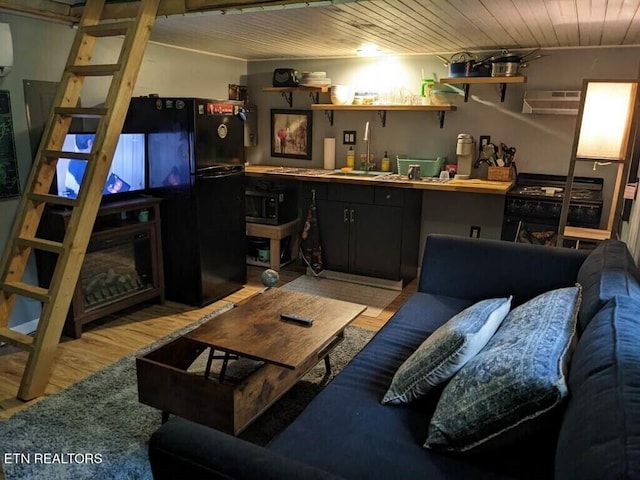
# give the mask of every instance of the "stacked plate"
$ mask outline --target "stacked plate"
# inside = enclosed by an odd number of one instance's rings
[[[331,79],[326,77],[326,72],[302,72],[302,74],[299,83],[302,86],[314,87],[331,86]]]

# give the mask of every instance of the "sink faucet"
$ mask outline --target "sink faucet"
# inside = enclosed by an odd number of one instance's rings
[[[363,140],[367,143],[367,147],[366,160],[364,166],[364,171],[369,171],[373,170],[375,166],[375,162],[371,161],[370,150],[370,145],[371,135],[370,124],[368,120],[365,126],[365,130]]]

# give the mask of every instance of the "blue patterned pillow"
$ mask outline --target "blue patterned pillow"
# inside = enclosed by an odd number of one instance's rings
[[[543,414],[557,407],[568,393],[565,375],[575,337],[576,317],[580,302],[581,286],[577,286],[549,291],[512,310],[484,349],[461,369],[444,389],[430,423],[424,447],[448,451],[465,451],[478,446],[506,432],[516,437],[518,432],[512,429],[519,426],[525,431],[536,432],[536,420],[544,420]]]
[[[394,376],[390,387],[383,398],[382,403],[396,405],[410,402],[426,394],[438,385],[448,380],[484,347],[496,331],[509,311],[512,297],[483,300],[456,315],[430,335],[420,346],[400,367]]]

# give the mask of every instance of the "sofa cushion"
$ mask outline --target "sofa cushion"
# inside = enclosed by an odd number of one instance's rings
[[[390,387],[383,398],[381,403],[396,405],[411,402],[433,390],[437,386],[448,380],[484,347],[503,321],[510,309],[511,297],[483,300],[460,312],[440,327],[422,343],[414,353],[403,363],[395,374]]]
[[[493,469],[483,469],[458,459],[441,455],[430,455],[421,446],[426,433],[425,413],[434,409],[437,396],[433,395],[402,408],[391,408],[380,403],[396,370],[428,335],[453,316],[474,303],[466,300],[420,293],[414,293],[369,343],[347,366],[305,409],[300,416],[267,446],[270,450],[343,477],[352,479],[427,478],[431,480],[444,480],[454,478],[471,478],[475,479],[504,478]]]
[[[565,372],[575,331],[576,315],[580,300],[580,287],[576,286],[554,290],[541,295],[512,310],[484,349],[458,372],[444,389],[430,423],[425,447],[448,451],[466,451],[508,432],[511,441],[515,441],[542,428],[549,415],[543,415],[558,406],[567,393]],[[503,442],[498,437],[494,444]]]
[[[556,461],[556,478],[574,478],[583,480],[640,478],[640,349],[637,344],[640,330],[640,297],[616,296],[609,301],[604,308],[597,313],[585,329],[576,347],[569,374],[569,385],[570,395],[558,439]]]
[[[583,299],[578,318],[578,332],[584,331],[592,317],[615,295],[633,295],[640,296],[640,288],[638,270],[632,257],[625,244],[618,240],[609,240],[600,244],[587,258],[582,265],[578,273],[577,282],[583,286]]]

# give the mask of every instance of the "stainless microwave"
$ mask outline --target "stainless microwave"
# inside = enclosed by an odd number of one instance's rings
[[[253,187],[247,187],[245,191],[245,210],[247,222],[275,225],[286,223],[293,220],[297,217],[297,210],[296,193],[295,189],[281,187],[277,187],[268,189],[261,189]]]

